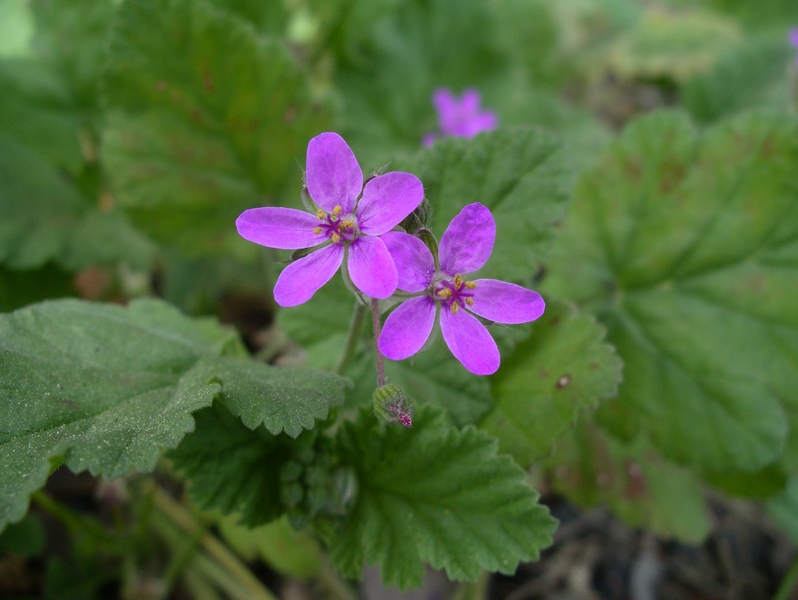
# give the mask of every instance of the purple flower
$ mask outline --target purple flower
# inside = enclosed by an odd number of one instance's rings
[[[790,44],[798,50],[798,28],[792,27],[789,31],[788,37]],[[798,66],[798,55],[796,55],[796,66]]]
[[[385,323],[377,345],[383,355],[392,360],[402,360],[420,351],[430,336],[438,314],[443,338],[454,355],[469,371],[478,375],[490,375],[499,368],[500,356],[496,344],[486,328],[473,314],[498,323],[515,324],[533,321],[543,314],[546,305],[538,293],[513,284],[492,279],[467,280],[464,276],[481,268],[490,257],[495,239],[495,222],[489,209],[482,204],[474,203],[464,207],[452,221],[441,239],[439,250],[439,267],[427,246],[419,239],[406,233],[390,232],[382,237],[394,259],[399,274],[398,289],[416,295],[403,303],[390,314]]]
[[[391,296],[396,289],[398,278],[394,262],[380,236],[394,228],[421,203],[424,193],[420,180],[410,173],[391,172],[369,179],[364,186],[362,171],[351,149],[337,133],[328,132],[311,139],[308,146],[305,178],[309,195],[318,208],[315,214],[288,208],[268,207],[245,210],[236,221],[238,232],[245,239],[271,248],[288,249],[318,248],[306,256],[289,264],[279,276],[274,289],[275,301],[283,307],[294,306],[304,303],[333,276],[346,257],[349,276],[356,287],[369,297],[382,299]]]
[[[481,132],[494,130],[498,125],[498,118],[495,112],[488,110],[480,110],[481,97],[476,89],[467,89],[459,100],[449,89],[441,88],[433,93],[433,102],[438,114],[440,129],[443,135],[448,136],[470,138]],[[428,134],[424,139],[424,146],[431,146],[438,134]]]

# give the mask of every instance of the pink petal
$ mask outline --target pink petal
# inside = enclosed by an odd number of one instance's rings
[[[389,231],[403,220],[422,202],[424,195],[423,186],[420,180],[413,174],[402,172],[392,172],[370,179],[363,189],[363,194],[357,208],[358,225],[361,231],[369,235],[378,236]]]
[[[495,239],[496,231],[495,221],[489,209],[480,203],[472,203],[464,207],[458,215],[454,217],[441,239],[439,247],[439,257],[441,270],[450,275],[473,273],[482,267],[491,255]]]
[[[313,201],[329,214],[336,206],[341,206],[344,214],[352,214],[363,186],[363,174],[352,151],[340,135],[333,132],[327,132],[319,135],[310,140],[307,151],[306,178],[309,193]]]
[[[459,112],[459,101],[448,89],[440,88],[435,91],[433,95],[433,103],[438,114],[440,130],[446,134],[451,134],[453,130],[457,127]]]
[[[366,295],[372,298],[383,299],[390,297],[396,290],[398,279],[397,272],[392,258],[381,238],[371,237],[360,237],[350,245],[348,253],[348,268],[350,277],[355,286]]]
[[[798,28],[792,27],[794,28],[790,28],[788,35],[789,40],[791,44],[797,48],[798,48]]]
[[[470,88],[465,90],[459,102],[459,108],[460,114],[463,119],[471,119],[478,113],[481,102],[481,97],[479,91],[473,88]]]
[[[477,375],[490,375],[497,371],[500,364],[500,355],[496,344],[485,327],[473,316],[463,310],[459,310],[456,315],[447,309],[442,308],[440,312],[440,319],[442,335],[453,355],[471,372]]]
[[[482,132],[491,131],[498,127],[498,118],[495,112],[487,110],[474,115],[464,126],[463,136],[470,138]]]
[[[286,307],[296,306],[309,300],[317,290],[330,280],[340,266],[343,259],[344,249],[342,244],[331,244],[312,253],[288,265],[279,276],[274,288],[275,301],[281,306]]]
[[[474,304],[467,307],[469,311],[492,321],[505,324],[518,324],[532,321],[538,318],[544,313],[545,303],[541,296],[536,292],[511,283],[490,279],[481,279],[474,281],[477,287],[473,291]]]
[[[316,216],[303,211],[288,208],[272,207],[264,207],[245,210],[236,221],[236,226],[239,234],[245,239],[267,247],[281,249],[296,249],[313,247],[326,240],[324,233],[315,234],[312,230],[320,224]]]
[[[427,246],[420,239],[406,233],[398,232],[388,232],[381,237],[393,259],[398,275],[397,289],[408,292],[420,292],[426,289],[435,273],[435,266],[432,254]]]
[[[429,337],[435,322],[436,310],[436,304],[427,296],[421,296],[406,301],[398,306],[388,317],[383,327],[378,343],[379,350],[386,357],[392,360],[401,360],[416,354],[424,345]]]

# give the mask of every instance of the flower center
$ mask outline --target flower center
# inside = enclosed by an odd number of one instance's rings
[[[317,217],[322,223],[313,229],[314,233],[319,234],[324,233],[333,243],[346,242],[351,242],[355,240],[359,233],[355,217],[351,214],[341,218],[342,207],[340,205],[335,207],[331,213],[326,213],[321,209],[317,211]]]
[[[473,291],[478,285],[474,282],[465,280],[461,274],[457,274],[453,278],[445,275],[433,282],[432,291],[434,299],[440,302],[442,306],[449,308],[453,314],[457,314],[461,307],[470,306],[474,304],[473,295]]]

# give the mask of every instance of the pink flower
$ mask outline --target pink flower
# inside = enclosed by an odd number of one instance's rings
[[[499,323],[515,324],[533,321],[543,314],[546,305],[538,293],[513,284],[492,279],[467,280],[464,276],[478,270],[486,263],[492,251],[496,232],[495,222],[489,209],[482,204],[474,203],[464,207],[452,221],[441,239],[438,266],[428,247],[419,239],[406,233],[390,232],[382,237],[394,259],[399,274],[398,289],[417,295],[404,302],[390,314],[385,323],[377,345],[383,355],[392,360],[402,360],[420,351],[430,336],[438,316],[443,337],[455,357],[470,371],[478,375],[490,375],[499,368],[500,356],[496,344],[486,328],[474,315]]]
[[[798,51],[798,28],[794,27],[789,29],[788,37],[789,41],[794,48]],[[796,66],[798,66],[798,54],[796,57]]]
[[[433,102],[438,114],[440,130],[443,135],[448,136],[470,138],[481,132],[495,130],[498,126],[498,118],[495,112],[490,110],[480,110],[481,96],[475,88],[467,89],[459,100],[449,89],[441,88],[433,93]],[[434,133],[424,136],[424,146],[430,146],[438,136]]]
[[[318,209],[315,213],[280,207],[266,207],[246,210],[235,220],[239,235],[248,240],[270,248],[289,249],[317,248],[306,256],[289,264],[279,276],[274,289],[275,302],[284,307],[295,306],[305,302],[334,275],[345,259],[349,275],[354,285],[367,296],[382,299],[391,296],[396,289],[398,279],[396,267],[383,241],[379,237],[395,227],[421,203],[424,193],[420,180],[410,173],[392,172],[371,178],[364,184],[362,171],[351,149],[337,133],[328,132],[309,140],[305,178],[308,192]]]

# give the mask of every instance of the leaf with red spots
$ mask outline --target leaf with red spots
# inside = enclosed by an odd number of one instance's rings
[[[625,441],[640,435],[667,458],[712,473],[754,473],[776,465],[794,469],[798,455],[798,307],[795,296],[798,285],[798,121],[788,115],[753,113],[721,124],[700,135],[682,113],[660,112],[635,120],[577,184],[574,201],[549,266],[546,290],[572,299],[597,315],[624,362],[624,379],[617,397],[602,404],[596,414],[599,423]]]
[[[238,18],[201,0],[129,0],[121,6],[111,38],[110,62],[103,86],[110,111],[103,148],[104,158],[120,203],[141,227],[157,239],[196,255],[222,248],[236,235],[232,224],[241,211],[264,203],[264,198],[273,197],[287,177],[302,178],[297,162],[303,157],[308,139],[326,126],[329,111],[311,95],[307,79],[282,44],[272,38],[259,38],[255,30]]]
[[[595,407],[600,400],[614,395],[621,379],[621,362],[612,347],[604,341],[605,331],[590,315],[581,314],[573,307],[561,302],[549,302],[543,316],[532,325],[531,335],[517,345],[513,353],[504,359],[500,371],[490,379],[496,405],[478,426],[499,438],[501,450],[511,454],[521,465],[526,466],[550,453],[558,440],[571,428],[579,413]]]

